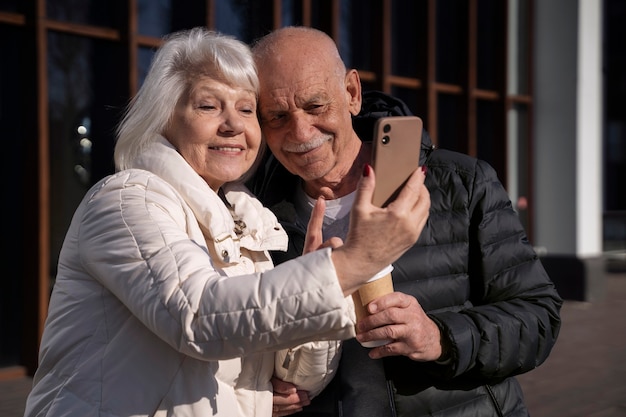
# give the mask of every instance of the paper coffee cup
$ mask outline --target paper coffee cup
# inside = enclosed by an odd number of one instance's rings
[[[367,305],[373,300],[383,295],[390,293],[394,291],[391,274],[393,267],[391,264],[373,277],[357,291],[351,295],[352,296],[354,303],[357,322],[363,318],[368,316]],[[392,341],[388,339],[383,339],[360,343],[365,347],[375,347],[384,345]]]

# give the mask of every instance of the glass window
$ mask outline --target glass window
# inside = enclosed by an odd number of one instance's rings
[[[112,1],[86,0],[46,0],[46,7],[47,16],[51,19],[76,23],[108,27],[119,28],[122,24],[126,26],[127,22],[121,22],[120,18],[127,16],[128,12],[124,9],[126,2]]]
[[[436,80],[441,83],[462,84],[466,81],[461,77],[467,69],[467,2],[462,2],[455,0],[438,0],[436,3]]]
[[[418,65],[426,54],[422,47],[425,45],[426,34],[424,26],[416,23],[424,20],[425,8],[419,7],[422,3],[411,0],[397,1],[392,2],[392,15],[391,30],[392,66],[391,71],[393,75],[409,77],[423,77],[419,70]]]
[[[138,85],[140,88],[146,77],[152,60],[155,54],[156,50],[155,48],[141,47],[138,50],[138,64],[137,73]]]
[[[392,86],[391,95],[400,99],[407,105],[413,114],[419,116],[423,119],[425,115],[424,110],[418,110],[418,98],[419,94],[417,90],[402,87]]]
[[[281,0],[281,26],[302,25],[302,2],[298,0]]]
[[[357,0],[343,0],[342,5],[341,24],[342,28],[339,46],[340,52],[347,66],[353,68],[366,71],[374,71],[380,68],[382,46],[381,42],[382,36],[380,20],[381,10],[379,2],[375,2],[369,7],[363,7],[361,2]]]
[[[507,34],[502,32],[506,27],[505,22],[502,21],[504,2],[500,0],[478,0],[477,45],[477,85],[479,89],[494,90],[499,88],[504,75],[502,58]]]
[[[137,4],[138,16],[138,30],[140,34],[155,37],[160,37],[172,31],[171,20],[171,8],[172,10],[171,0],[139,0]]]
[[[626,177],[626,48],[623,41],[626,37],[626,4],[618,1],[609,1],[606,5],[607,24],[605,37],[606,41],[604,47],[605,67],[605,87],[604,104],[606,115],[606,126],[604,142],[605,161],[604,166],[605,189],[604,196],[604,209],[608,211],[622,211],[622,230],[626,230]]]
[[[333,36],[332,15],[332,4],[330,0],[317,0],[311,2],[311,21],[310,26],[318,29],[323,31],[332,36]]]
[[[23,86],[32,85],[34,80],[25,78],[23,55],[21,43],[24,37],[21,28],[0,25],[0,52],[3,62],[0,66],[0,123],[3,141],[2,164],[4,173],[2,182],[4,201],[10,200],[10,204],[3,204],[5,220],[3,227],[5,242],[3,246],[3,259],[10,260],[24,259],[23,254],[24,243],[23,238],[24,190],[20,181],[16,179],[24,169],[29,169],[22,162],[28,149],[36,147],[34,134],[25,131],[24,123],[34,124],[37,117],[32,96],[25,94]],[[12,276],[1,280],[0,289],[0,367],[18,364],[21,340],[22,319],[23,289],[24,280]],[[26,141],[31,141],[28,147]],[[20,270],[19,264],[15,267]]]
[[[24,8],[25,2],[22,0],[0,0],[0,11],[13,12],[22,13],[24,12]]]
[[[498,112],[498,108],[497,103],[492,101],[478,100],[476,104],[476,147],[477,157],[486,161],[496,168],[500,173],[505,174],[497,168],[506,166],[503,162],[504,156],[502,153],[503,145],[501,142],[501,137],[497,136],[496,132],[502,127],[502,123],[499,123],[500,118]]]
[[[362,91],[369,90],[380,90],[380,88],[379,83],[374,80],[370,81],[367,80],[362,77],[361,78]]]
[[[118,121],[128,93],[122,83],[127,77],[111,74],[127,74],[127,67],[116,67],[116,63],[124,63],[119,44],[52,32],[48,34],[49,135],[50,155],[54,156],[50,161],[50,199],[55,202],[51,206],[51,270],[55,270],[60,248],[74,211],[87,190],[92,184],[113,171],[112,161],[115,125]]]
[[[224,33],[230,34],[247,43],[251,43],[257,38],[269,32],[272,28],[272,18],[273,8],[265,2],[260,2],[251,0],[231,1],[225,0],[215,1],[215,29]]]
[[[220,31],[226,33],[239,37],[240,37],[243,31],[244,25],[245,27],[244,14],[240,13],[241,4],[228,1],[217,1],[215,5],[215,28]]]
[[[57,257],[73,212],[82,198],[91,180],[91,163],[90,154],[91,146],[84,147],[85,142],[81,145],[82,136],[88,140],[91,133],[90,108],[93,98],[92,62],[93,56],[93,42],[83,38],[59,34],[53,32],[48,35],[49,124],[50,154],[55,156],[50,160],[50,197],[56,203],[51,205],[51,267],[56,270]],[[87,128],[86,132],[81,132],[81,126]],[[83,153],[82,148],[89,152]]]
[[[439,94],[437,96],[437,137],[436,139],[438,147],[459,152],[467,152],[467,139],[466,124],[465,120],[462,116],[463,107],[463,101],[461,95]]]

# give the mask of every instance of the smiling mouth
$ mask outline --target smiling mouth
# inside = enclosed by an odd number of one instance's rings
[[[235,147],[209,147],[209,149],[218,151],[229,152],[239,152],[243,150],[243,149]]]

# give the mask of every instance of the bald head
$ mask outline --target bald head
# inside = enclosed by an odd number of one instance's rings
[[[257,41],[253,46],[253,52],[257,66],[260,72],[272,71],[277,68],[290,68],[294,70],[300,70],[306,66],[315,66],[326,71],[332,71],[341,78],[345,75],[346,69],[333,39],[322,31],[309,27],[291,26],[275,30]]]

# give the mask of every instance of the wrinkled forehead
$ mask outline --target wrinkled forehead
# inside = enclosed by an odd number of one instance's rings
[[[292,111],[296,109],[305,109],[316,104],[330,100],[335,95],[340,91],[338,89],[340,85],[336,77],[319,72],[305,72],[298,74],[288,74],[284,77],[273,76],[265,83],[262,78],[258,106],[261,113],[285,111]]]

